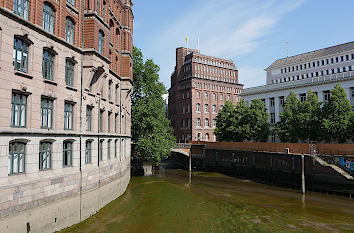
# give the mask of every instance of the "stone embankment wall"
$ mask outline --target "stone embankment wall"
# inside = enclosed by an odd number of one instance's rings
[[[76,171],[51,174],[46,177],[35,179],[25,182],[3,186],[0,189],[0,232],[8,233],[15,232],[55,232],[84,220],[97,212],[104,206],[124,193],[130,180],[130,155],[127,159],[122,160],[116,159],[102,164],[98,167],[93,165],[89,168],[83,171]]]
[[[300,187],[301,183],[301,154],[291,154],[264,152],[240,151],[232,150],[210,149],[205,149],[202,156],[192,155],[192,161],[195,156],[194,164],[199,164],[202,170],[215,171],[234,176],[266,181],[270,183],[295,187]],[[354,196],[354,181],[346,178],[330,167],[321,165],[318,161],[309,155],[305,155],[305,167],[306,187],[311,190],[324,190],[336,192],[340,192],[346,195]]]

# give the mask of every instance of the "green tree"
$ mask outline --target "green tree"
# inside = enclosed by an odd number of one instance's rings
[[[323,136],[326,141],[336,141],[340,143],[344,143],[353,135],[350,135],[351,127],[351,122],[352,108],[350,102],[344,89],[338,84],[331,91],[331,96],[328,102],[325,103],[322,109],[322,113],[323,119],[322,124],[323,132]]]
[[[291,91],[284,104],[283,105],[283,112],[280,113],[280,120],[275,126],[274,130],[277,135],[282,142],[298,142],[298,136],[299,120],[298,122],[299,106],[300,102],[297,98],[296,94],[295,93]]]
[[[251,127],[253,127],[249,124],[249,120],[248,118],[250,110],[248,106],[246,104],[244,100],[243,100],[235,105],[235,129],[233,139],[233,141],[241,142],[245,140],[251,140],[252,138],[251,131]]]
[[[254,99],[251,104],[248,112],[247,123],[249,125],[250,133],[250,139],[257,142],[259,141],[262,142],[266,142],[270,133],[269,114],[267,113],[267,109],[265,106],[264,102],[260,99]]]
[[[169,121],[165,116],[164,101],[163,103],[162,94],[166,93],[166,89],[163,84],[159,81],[159,66],[149,59],[144,61],[141,50],[134,47],[133,52],[133,83],[132,106],[132,135],[133,141],[137,143],[136,150],[137,155],[143,158],[150,158],[153,162],[156,165],[160,164],[161,160],[169,156],[171,148],[175,145],[176,139],[172,134],[173,131]]]
[[[296,118],[298,122],[297,125],[296,135],[300,141],[307,141],[305,140],[314,141],[319,141],[321,136],[321,107],[322,103],[318,99],[317,95],[310,90],[308,90],[306,101],[302,102],[303,103],[298,103],[298,108],[297,110],[298,114]]]
[[[218,139],[218,141],[233,141],[233,138],[236,124],[235,113],[235,109],[231,101],[226,101],[224,106],[219,112],[216,118],[216,127],[214,131],[214,132]]]

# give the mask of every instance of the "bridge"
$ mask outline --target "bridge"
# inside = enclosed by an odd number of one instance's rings
[[[192,144],[186,143],[177,143],[174,148],[171,149],[171,152],[181,153],[182,154],[188,156],[186,157],[190,157]]]

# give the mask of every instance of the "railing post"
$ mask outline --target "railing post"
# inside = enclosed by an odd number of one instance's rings
[[[302,165],[301,181],[302,185],[301,193],[304,194],[305,194],[305,171],[304,173],[305,166],[304,155],[301,155]]]
[[[192,167],[191,158],[192,154],[191,153],[191,149],[189,152],[189,173],[193,172],[192,171]]]

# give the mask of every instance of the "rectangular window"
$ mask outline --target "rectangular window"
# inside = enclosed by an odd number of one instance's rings
[[[50,129],[52,128],[53,116],[53,101],[48,99],[42,98],[41,103],[41,128],[46,129]]]
[[[119,140],[115,140],[114,149],[114,153],[116,159],[117,157],[118,152],[117,145],[117,141]]]
[[[108,132],[111,132],[111,114],[113,113],[109,112],[108,115],[108,130],[107,128]]]
[[[87,131],[91,131],[92,129],[92,108],[88,106],[87,105],[86,112],[86,129]]]
[[[11,111],[11,115],[12,113],[11,120],[11,126],[14,127],[18,127],[25,128],[26,126],[27,105],[27,97],[28,96],[16,93],[14,93],[12,94]]]
[[[282,97],[279,97],[279,101],[281,108],[283,106],[284,102],[284,96],[280,96]]]
[[[270,105],[271,107],[275,105],[275,101],[274,98],[270,98]]]
[[[103,159],[103,143],[102,139],[99,143],[99,161],[102,161]]]
[[[275,123],[275,113],[270,113],[270,123],[273,124]]]
[[[99,132],[103,132],[103,117],[104,111],[102,110],[100,110],[99,121]]]
[[[43,52],[42,70],[43,79],[44,78],[49,80],[53,80],[54,62],[54,55],[49,52],[45,50]]]
[[[20,39],[16,38],[14,39],[13,56],[13,61],[14,69],[18,71],[20,71],[26,73],[28,72],[28,46],[29,45]]]
[[[72,150],[73,148],[72,147],[73,143],[69,141],[64,141],[63,146],[63,167],[70,166],[72,165],[72,154],[73,150]]]
[[[74,85],[74,63],[69,60],[66,60],[65,73],[65,77],[66,85],[71,86],[73,87]]]
[[[85,157],[85,163],[87,164],[92,162],[92,141],[86,141]]]
[[[111,101],[112,93],[112,83],[113,82],[109,81],[108,86],[108,100]]]
[[[329,90],[328,91],[324,91],[323,93],[324,97],[323,95],[324,99],[325,102],[329,101],[329,100],[331,96],[331,94]]]
[[[72,130],[73,128],[73,115],[74,105],[70,103],[65,103],[64,110],[64,129],[67,130]]]
[[[300,94],[300,102],[305,102],[306,100],[306,94]]]
[[[29,0],[14,0],[14,13],[19,16],[27,20],[29,19]]]
[[[43,25],[42,25],[44,30],[53,34],[54,34],[54,13],[55,15],[54,11],[50,5],[46,3],[44,3],[43,6]]]
[[[39,156],[39,170],[46,170],[51,169],[52,151],[52,144],[48,142],[42,142],[40,143]]]
[[[111,156],[110,152],[111,154],[111,140],[108,140],[107,145],[107,157],[109,161],[111,157]]]
[[[11,143],[9,146],[9,153],[8,162],[9,164],[8,169],[8,173],[9,175],[23,173],[25,172],[25,160],[26,144],[22,143]]]
[[[115,123],[115,127],[114,132],[117,133],[118,131],[118,115],[116,112],[114,121]]]

